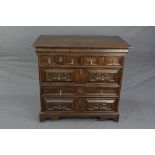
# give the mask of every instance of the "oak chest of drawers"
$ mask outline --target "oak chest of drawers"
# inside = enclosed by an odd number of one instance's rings
[[[38,58],[39,75],[40,87],[40,100],[41,104],[40,121],[43,121],[47,119],[57,119],[63,117],[97,117],[102,120],[107,119],[112,119],[115,121],[119,121],[119,113],[118,111],[122,78],[124,62],[124,59],[131,45],[124,41],[120,37],[114,36],[50,36],[40,35],[33,45],[36,49],[36,51]]]

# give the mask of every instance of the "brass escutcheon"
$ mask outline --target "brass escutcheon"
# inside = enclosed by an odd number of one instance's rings
[[[49,65],[51,62],[51,58],[49,56],[48,61]]]
[[[104,62],[104,58],[105,57],[101,58],[101,62]]]
[[[59,57],[59,61],[62,62],[63,58],[61,57]]]

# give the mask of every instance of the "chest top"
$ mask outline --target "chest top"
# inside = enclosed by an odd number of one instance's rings
[[[91,49],[95,48],[102,49],[127,49],[131,47],[131,45],[117,36],[62,36],[44,35],[40,35],[36,41],[34,42],[33,46],[37,48],[87,48]]]

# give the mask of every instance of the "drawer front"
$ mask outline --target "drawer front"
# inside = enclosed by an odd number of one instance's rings
[[[93,69],[87,69],[87,82],[96,83],[100,82],[101,83],[119,83],[119,78],[120,70],[118,69],[100,69],[94,68],[96,69],[91,68]]]
[[[84,65],[87,66],[122,66],[123,58],[124,57],[116,56],[84,56]]]
[[[86,112],[116,112],[117,110],[117,98],[86,98],[85,100],[84,98],[83,111]]]
[[[99,86],[93,87],[89,86],[91,87],[86,87],[85,92],[85,96],[92,97],[96,97],[111,96],[118,96],[118,89],[119,91],[118,87],[114,88],[115,87],[110,88],[108,87],[104,87],[100,86],[99,88]]]
[[[107,88],[109,87],[95,86],[82,86],[84,87],[76,86],[53,86],[49,87],[43,87],[42,90],[43,95],[53,97],[70,97],[81,96],[96,97],[111,96],[116,97],[118,94],[118,87],[114,88],[115,87],[110,88],[112,87]]]
[[[68,69],[52,68],[42,68],[41,71],[41,81],[44,82],[75,82],[76,80],[76,70],[74,69]]]
[[[68,96],[66,97],[71,96],[76,96],[76,91],[77,87],[65,86],[53,86],[49,87],[43,87],[42,89],[42,93],[46,96],[57,97],[55,96],[62,97]]]
[[[70,68],[48,68],[42,67],[41,70],[41,74],[40,79],[41,77],[41,82],[66,82],[70,83],[68,82],[75,83],[84,83],[86,78],[85,71],[84,69]]]
[[[90,68],[81,69],[71,68],[41,68],[41,82],[64,82],[81,83],[119,83],[120,69],[108,69]]]
[[[49,55],[49,56],[47,55],[45,56],[39,56],[39,59],[40,65],[61,65],[59,66],[65,65],[72,66],[76,66],[80,65],[80,59],[81,61],[80,57],[76,56],[64,55],[57,55],[53,56]]]
[[[65,112],[74,112],[75,110],[75,99],[70,98],[66,99],[56,98],[44,98],[43,100],[43,104],[42,108],[43,106],[43,111],[63,112],[67,111]]]

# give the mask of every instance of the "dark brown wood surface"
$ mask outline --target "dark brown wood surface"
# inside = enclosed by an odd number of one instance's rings
[[[57,119],[63,117],[97,117],[101,120],[108,119],[112,119],[115,121],[119,121],[119,103],[121,87],[125,56],[128,51],[129,45],[118,37],[107,37],[100,36],[96,37],[80,36],[77,37],[73,36],[40,36],[35,43],[36,50],[38,58],[39,77],[40,83],[40,102],[41,104],[40,121],[43,121],[49,118],[52,119]],[[94,48],[90,50],[82,48],[84,47],[89,47]],[[104,40],[104,44],[100,45]],[[60,41],[65,40],[65,43]],[[102,47],[105,49],[98,49]],[[76,46],[76,49],[72,48]],[[114,49],[109,49],[113,47]],[[69,52],[73,50],[74,52]]]
[[[131,45],[117,36],[56,36],[40,35],[39,37],[33,45],[34,47],[39,48],[37,47],[54,48],[58,48],[56,47],[63,48],[96,48],[113,49],[127,49],[131,47]]]

